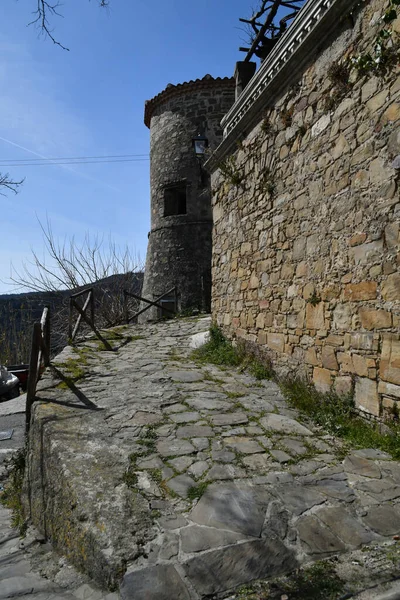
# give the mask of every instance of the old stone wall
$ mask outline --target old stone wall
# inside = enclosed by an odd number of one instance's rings
[[[230,337],[243,338],[259,345],[271,356],[279,372],[307,374],[319,390],[326,391],[332,387],[341,394],[355,390],[356,405],[377,416],[400,401],[400,275],[399,224],[400,220],[399,175],[394,159],[400,154],[400,69],[395,64],[363,74],[351,64],[350,57],[370,52],[383,25],[381,17],[390,2],[374,0],[361,4],[352,15],[344,16],[332,38],[321,41],[321,46],[305,67],[300,79],[284,90],[273,106],[267,103],[257,125],[238,140],[240,147],[212,174],[214,228],[213,241],[213,317]],[[388,25],[395,49],[399,47],[400,18]]]
[[[151,179],[151,229],[147,253],[143,294],[144,298],[156,298],[176,285],[178,296],[178,310],[196,308],[209,311],[211,299],[211,245],[212,219],[210,185],[209,178],[195,154],[192,141],[199,133],[207,137],[211,149],[215,148],[222,139],[221,119],[234,102],[234,79],[213,79],[210,75],[202,79],[175,86],[170,86],[146,105],[145,122],[150,128],[151,161],[150,165]],[[175,185],[183,185],[186,195],[186,207],[177,214],[165,214],[165,189]],[[152,309],[143,314],[143,319],[157,318],[157,311]]]

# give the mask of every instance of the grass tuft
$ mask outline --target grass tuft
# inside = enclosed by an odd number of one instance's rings
[[[201,497],[204,493],[211,482],[202,482],[198,484],[198,485],[190,487],[188,491],[187,496],[188,499],[193,501],[193,500],[201,498]]]
[[[210,363],[220,365],[237,366],[241,364],[242,358],[240,354],[225,337],[221,331],[216,325],[212,325],[210,329],[210,338],[208,342],[199,348],[193,351],[192,356],[195,359],[201,362]]]
[[[210,338],[208,342],[199,348],[193,351],[191,356],[193,359],[203,363],[211,363],[220,366],[240,366],[244,369],[247,369],[257,380],[270,379],[272,375],[272,370],[257,357],[250,355],[241,345],[234,347],[230,341],[226,339],[221,330],[215,324],[210,327]]]
[[[24,515],[21,498],[26,462],[26,452],[25,448],[22,448],[17,451],[11,460],[11,470],[9,479],[4,490],[0,495],[0,503],[12,510],[12,519],[11,523],[14,528],[18,529],[21,536],[25,536],[27,525]]]
[[[398,424],[389,422],[385,425],[383,431],[380,424],[372,421],[367,421],[355,412],[354,400],[351,396],[341,397],[332,392],[324,394],[317,391],[313,385],[298,379],[280,381],[281,389],[290,405],[296,408],[309,417],[317,424],[321,426],[326,432],[344,439],[352,446],[362,448],[376,448],[389,453],[396,459],[400,459],[400,428]]]
[[[334,599],[339,597],[343,591],[344,583],[337,574],[333,565],[327,562],[319,561],[312,565],[296,572],[282,587],[291,600],[319,600],[322,598],[327,598]]]
[[[252,375],[258,380],[272,379],[273,374],[269,366],[264,364],[258,359],[252,358],[248,364],[247,369],[250,373]]]
[[[286,577],[273,579],[272,581],[260,581],[246,585],[240,588],[236,596],[237,600],[281,600],[281,598],[288,598],[291,600],[319,600],[323,599],[336,600],[342,596],[345,586],[344,582],[340,579],[336,572],[334,565],[326,561],[319,561],[310,566],[307,566]]]

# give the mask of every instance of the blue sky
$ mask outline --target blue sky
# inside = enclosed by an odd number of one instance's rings
[[[149,153],[149,133],[143,122],[144,102],[160,92],[169,82],[178,83],[210,74],[217,76],[232,76],[236,60],[240,60],[239,45],[243,45],[238,18],[249,16],[253,3],[249,0],[151,0],[110,0],[109,10],[100,9],[95,0],[65,0],[60,10],[64,18],[52,17],[53,35],[71,49],[67,53],[39,35],[34,26],[26,27],[38,0],[1,0],[0,12],[0,165],[12,159],[28,159],[40,156],[55,157],[142,154]],[[0,171],[7,171],[15,179],[26,177],[19,195],[1,196],[0,280],[9,279],[11,262],[17,267],[29,259],[31,247],[42,253],[43,243],[37,218],[44,222],[49,217],[56,237],[74,236],[79,240],[87,232],[111,237],[122,246],[128,243],[144,260],[149,226],[150,201],[149,194],[149,161],[142,162],[54,166],[1,166]],[[0,294],[12,291],[10,284],[0,282]]]

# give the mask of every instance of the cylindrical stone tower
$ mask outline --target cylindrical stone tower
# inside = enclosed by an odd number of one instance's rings
[[[232,78],[213,78],[207,74],[203,79],[177,85],[168,85],[165,90],[145,104],[145,123],[150,129],[151,201],[151,230],[149,236],[142,296],[150,300],[155,299],[176,285],[177,290],[178,310],[192,309],[209,310],[211,298],[211,263],[212,229],[211,194],[209,179],[194,152],[192,141],[199,134],[207,137],[210,149],[217,147],[222,139],[221,120],[235,101],[235,84]],[[160,313],[155,309],[150,309],[143,314],[142,321],[157,318]]]

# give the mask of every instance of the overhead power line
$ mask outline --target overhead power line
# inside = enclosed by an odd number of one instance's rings
[[[149,155],[147,152],[142,154],[129,154],[113,155],[91,156],[66,157],[48,158],[49,157],[18,159],[0,159],[0,163],[11,162],[15,163],[24,162],[22,163],[29,162],[48,161],[71,160],[101,159],[127,158],[131,158],[148,157]]]
[[[93,164],[115,163],[130,162],[138,162],[149,161],[149,157],[145,158],[120,159],[100,160],[83,160],[77,161],[77,160],[61,162],[54,162],[50,160],[46,162],[12,163],[0,163],[0,167],[17,167],[25,166],[23,167],[40,166],[47,166],[70,165]]]

